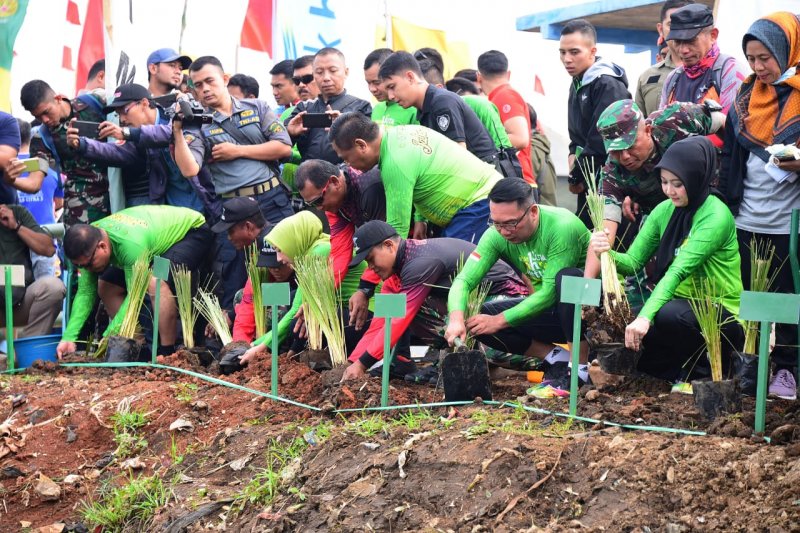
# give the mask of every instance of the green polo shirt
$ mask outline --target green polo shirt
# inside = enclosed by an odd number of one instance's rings
[[[111,254],[110,265],[124,269],[126,284],[130,284],[133,264],[143,255],[151,261],[154,256],[163,254],[176,243],[183,239],[189,230],[201,227],[205,222],[203,214],[188,208],[159,205],[145,205],[125,209],[91,224],[105,231],[111,244]],[[82,270],[69,322],[62,337],[63,341],[75,341],[94,304],[97,294],[97,285],[98,275],[87,270]],[[118,332],[129,303],[127,295],[119,310],[103,335],[111,335]]]
[[[447,226],[458,211],[488,197],[491,188],[502,178],[492,165],[485,163],[456,143],[441,134],[423,126],[409,126],[386,128],[383,132],[380,151],[379,166],[387,200],[386,221],[403,237],[407,236],[412,216],[412,206],[416,209],[416,216],[443,228]]]

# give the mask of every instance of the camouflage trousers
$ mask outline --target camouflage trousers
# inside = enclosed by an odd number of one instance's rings
[[[102,196],[79,196],[67,195],[65,190],[64,207],[64,223],[67,228],[76,224],[90,224],[110,215],[110,201],[107,193]]]
[[[444,349],[448,347],[444,335],[448,322],[447,303],[446,299],[433,296],[429,296],[424,302],[410,326],[410,332],[426,344],[435,349]],[[541,361],[537,358],[528,357],[524,355],[508,353],[483,345],[478,345],[490,363],[508,369],[521,371],[534,370],[540,366]],[[501,301],[509,298],[505,295],[489,296],[486,301]]]

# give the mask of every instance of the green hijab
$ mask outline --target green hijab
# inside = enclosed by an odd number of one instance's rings
[[[309,254],[314,247],[324,244],[330,245],[330,236],[323,232],[322,221],[315,215],[309,211],[303,211],[284,219],[275,225],[264,240],[278,249],[293,262],[298,257]]]

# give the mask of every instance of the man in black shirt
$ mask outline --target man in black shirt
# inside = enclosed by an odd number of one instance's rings
[[[324,48],[314,55],[313,68],[314,80],[320,92],[318,99],[299,102],[286,123],[287,130],[296,144],[303,161],[310,159],[321,159],[337,164],[342,162],[332,147],[325,128],[304,128],[302,118],[306,113],[330,113],[334,119],[340,114],[348,112],[359,112],[370,118],[372,111],[371,103],[348,94],[344,88],[348,72],[343,54],[335,48]]]
[[[389,56],[381,66],[379,75],[383,79],[388,98],[406,108],[414,106],[418,109],[418,119],[420,124],[437,131],[463,146],[480,159],[493,165],[497,155],[497,150],[488,132],[475,113],[459,96],[444,89],[432,86],[424,78],[417,60],[409,52],[399,51]]]

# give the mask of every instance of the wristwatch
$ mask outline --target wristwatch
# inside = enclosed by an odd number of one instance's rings
[[[710,114],[714,112],[721,112],[723,109],[719,102],[711,99],[705,99],[702,105],[707,114],[711,115]]]
[[[17,222],[16,226],[14,230],[17,234],[22,224],[20,220],[17,220]]]
[[[123,139],[125,140],[129,140],[130,136],[130,128],[128,127],[123,127],[121,128]]]
[[[365,295],[368,299],[372,297],[374,293],[374,288],[366,287],[359,287],[357,290]]]

